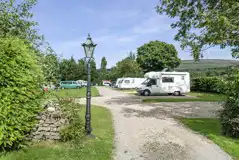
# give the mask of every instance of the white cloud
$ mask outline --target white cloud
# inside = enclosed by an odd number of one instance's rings
[[[138,34],[142,35],[154,33],[163,33],[171,29],[170,26],[171,22],[168,21],[167,17],[155,14],[153,14],[149,16],[143,19],[142,19],[141,23],[137,24],[136,23],[132,30],[132,31],[134,34]]]

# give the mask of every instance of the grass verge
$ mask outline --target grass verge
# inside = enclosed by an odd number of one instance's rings
[[[84,140],[81,144],[72,144],[69,142],[65,143],[61,142],[46,142],[36,143],[29,147],[19,151],[10,152],[5,155],[0,156],[0,160],[57,160],[98,160],[112,160],[113,139],[114,133],[112,123],[112,119],[110,111],[105,108],[97,106],[92,106],[92,122],[93,134],[97,137],[94,139],[88,139]],[[84,112],[81,112],[82,119],[84,119]]]
[[[76,89],[62,89],[58,91],[50,91],[46,93],[46,97],[48,98],[53,96],[54,95],[55,95],[62,98],[79,98],[86,97],[86,87],[82,87],[84,88]],[[100,95],[96,87],[91,87],[91,94],[93,97],[98,96]]]
[[[202,134],[211,140],[234,158],[234,159],[239,160],[239,139],[233,139],[229,137],[223,136],[221,134],[221,127],[220,123],[218,119],[197,118],[196,118],[180,118],[179,120],[185,125],[195,131],[201,134]]]
[[[179,98],[175,97],[167,98],[168,97],[164,98],[165,97],[161,98],[149,98],[143,99],[143,102],[151,103],[164,102],[194,102],[198,101],[205,102],[216,102],[223,101],[225,98],[225,96],[223,95],[211,93],[192,92],[190,93],[189,94],[189,95],[194,96],[196,96],[191,98],[189,97],[177,97]]]

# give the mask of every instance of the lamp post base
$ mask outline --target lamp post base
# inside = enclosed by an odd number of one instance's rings
[[[91,134],[86,134],[86,137],[90,139],[95,139],[96,137],[96,136],[90,133]]]

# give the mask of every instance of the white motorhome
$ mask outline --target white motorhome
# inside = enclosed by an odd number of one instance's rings
[[[148,79],[146,81],[142,83],[142,85],[137,88],[137,92],[141,94],[142,95],[147,96],[155,94],[172,94],[176,96],[181,95],[181,94],[190,92],[190,76],[188,72],[167,72],[161,71],[163,72],[150,72],[146,73],[144,77]]]
[[[146,79],[147,78],[121,78],[121,81],[119,81],[118,88],[123,89],[132,89],[137,87],[141,85]]]

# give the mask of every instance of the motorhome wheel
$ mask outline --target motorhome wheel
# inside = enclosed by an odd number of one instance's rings
[[[145,96],[149,96],[150,95],[150,91],[149,90],[145,90],[143,94]]]
[[[175,96],[179,96],[180,95],[180,91],[176,91],[172,94]]]

